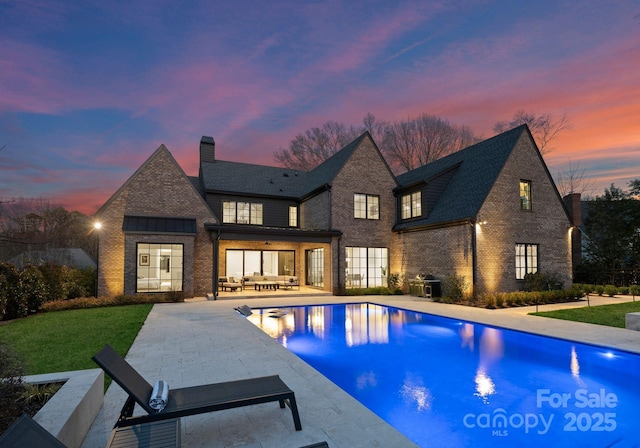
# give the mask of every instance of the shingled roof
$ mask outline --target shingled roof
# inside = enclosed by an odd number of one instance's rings
[[[365,132],[356,139],[319,165],[308,173],[303,194],[308,194],[317,189],[325,185],[330,185],[335,177],[340,171],[351,156],[356,148],[360,145],[365,138],[370,137],[368,132]]]
[[[208,192],[294,198],[300,198],[332,182],[356,148],[370,134],[366,132],[312,170],[308,171],[298,171],[285,168],[226,161],[202,162],[201,166],[204,188]]]
[[[453,171],[448,184],[434,203],[427,204],[427,215],[422,219],[399,223],[395,226],[394,230],[408,230],[412,228],[421,227],[465,220],[475,220],[478,213],[506,162],[519,140],[524,136],[531,139],[532,144],[535,144],[527,126],[523,125],[469,147],[404,174],[397,176],[399,185],[398,190],[423,182],[429,184],[431,180],[448,171]]]
[[[214,192],[234,194],[242,194],[262,196],[289,197],[298,197],[305,183],[306,173],[285,168],[217,160],[213,162],[203,162],[201,165],[204,188],[207,192]]]

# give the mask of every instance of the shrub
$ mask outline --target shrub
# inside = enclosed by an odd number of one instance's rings
[[[562,289],[563,283],[559,275],[555,273],[549,273],[538,272],[534,273],[525,274],[525,291],[541,291],[558,290]]]
[[[495,301],[496,307],[501,308],[503,307],[504,303],[504,294],[502,293],[496,293],[495,296]]]
[[[513,302],[515,306],[521,306],[527,303],[528,302],[527,295],[525,292],[515,292],[514,295],[514,300]]]
[[[496,305],[495,296],[491,294],[485,294],[481,297],[485,307],[489,309],[495,309]]]
[[[61,388],[63,383],[52,383],[38,384],[26,383],[17,401],[22,404],[28,405],[35,402],[41,403],[45,403]]]
[[[442,285],[443,293],[444,297],[448,297],[454,302],[460,302],[463,298],[465,294],[469,287],[469,282],[467,282],[464,276],[450,275],[444,278]]]
[[[618,291],[617,287],[613,285],[606,285],[603,290],[604,294],[609,295],[607,296],[612,297],[616,295]]]
[[[629,294],[636,295],[640,295],[640,286],[638,285],[633,285],[629,287]]]
[[[89,268],[82,269],[70,268],[67,273],[66,299],[72,299],[82,297],[95,296],[95,277],[96,273],[95,269]]]
[[[618,292],[618,294],[623,295],[628,295],[629,293],[629,287],[622,286],[617,288]]]
[[[505,302],[506,306],[511,307],[515,306],[515,297],[514,293],[506,293],[505,296]]]
[[[38,267],[44,277],[47,288],[47,297],[46,301],[57,300],[62,300],[67,298],[67,279],[68,269],[64,266],[57,265],[52,263],[46,263]]]
[[[16,354],[4,343],[0,342],[0,378],[3,378],[0,382],[0,433],[4,432],[12,423],[15,417],[19,412],[18,400],[23,387],[23,383],[24,367],[22,362]]]
[[[571,289],[570,290],[571,298],[575,299],[576,300],[581,298],[584,297],[585,293],[584,287],[580,287],[579,285],[573,285]]]
[[[388,283],[388,287],[392,289],[402,289],[404,282],[404,274],[400,273],[391,273],[388,278],[387,283]]]
[[[352,288],[346,289],[344,295],[350,296],[367,295],[399,295],[403,294],[401,289],[394,289],[386,287],[371,287],[369,288]]]
[[[28,311],[27,305],[24,299],[22,291],[19,272],[13,265],[0,262],[0,315],[3,320],[9,320],[19,318],[27,315]]]
[[[33,266],[28,266],[20,272],[20,284],[28,312],[34,313],[38,311],[46,299],[46,292],[47,290],[43,275],[37,267]]]
[[[600,285],[596,285],[594,289],[594,291],[597,295],[602,296],[604,292],[604,286]]]

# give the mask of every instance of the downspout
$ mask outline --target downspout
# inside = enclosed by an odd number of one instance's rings
[[[332,222],[332,218],[333,214],[332,207],[332,195],[331,186],[327,184],[328,198],[329,216],[329,230],[333,229]]]
[[[213,259],[213,267],[212,286],[213,296],[214,300],[217,300],[218,294],[218,288],[219,266],[219,247],[220,233],[220,229],[217,229],[217,235],[213,239],[213,251],[212,255]]]
[[[341,272],[343,272],[341,268],[342,252],[340,246],[342,235],[337,236],[337,249],[338,253],[337,266],[337,288],[335,286],[331,289],[333,289],[333,294],[336,294],[336,288],[338,292],[339,293],[343,293],[343,286],[341,283]]]
[[[473,220],[470,221],[471,227],[471,234],[472,256],[472,293],[475,297],[477,278],[477,247],[476,226],[476,222]]]
[[[336,294],[337,291],[340,291],[341,286],[340,283],[340,274],[341,256],[340,245],[341,235],[339,235],[337,243],[337,252],[338,250],[337,259],[337,278],[332,280],[332,294]],[[332,193],[330,185],[327,184],[326,186],[328,193],[329,222],[329,230],[333,229],[332,220],[333,215],[332,204]]]

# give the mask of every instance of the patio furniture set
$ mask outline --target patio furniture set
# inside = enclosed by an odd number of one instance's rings
[[[299,290],[300,286],[299,280],[297,276],[289,276],[285,275],[271,276],[253,275],[255,276],[250,276],[234,277],[232,276],[219,278],[219,289],[226,291],[228,290],[233,292],[247,288],[253,286],[255,291],[260,291],[264,289],[275,291],[281,288],[286,289],[291,289],[295,288]]]

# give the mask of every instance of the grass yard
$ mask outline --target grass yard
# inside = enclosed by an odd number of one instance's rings
[[[99,368],[90,358],[108,343],[123,356],[127,353],[152,308],[152,304],[133,305],[61,311],[38,314],[22,319],[0,325],[0,339],[15,351],[23,359],[27,375],[64,371]]]
[[[640,301],[607,305],[550,311],[534,313],[529,313],[533,315],[560,319],[574,321],[603,325],[614,327],[625,328],[625,317],[626,313],[635,312],[640,312]]]

